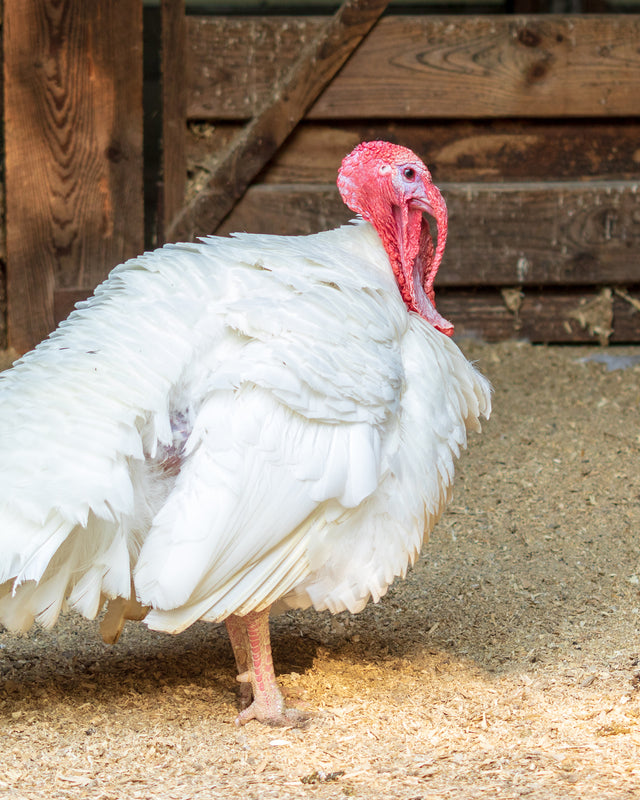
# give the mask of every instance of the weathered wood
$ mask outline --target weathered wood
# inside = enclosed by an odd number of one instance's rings
[[[187,105],[187,117],[193,119],[251,119],[272,95],[274,83],[293,66],[303,50],[308,47],[326,24],[328,17],[280,17],[266,16],[259,18],[190,15],[186,21],[187,52],[186,56],[184,93]]]
[[[600,302],[602,295],[593,289],[577,289],[572,291],[544,290],[524,290],[520,307],[516,313],[508,309],[500,292],[496,290],[483,290],[474,292],[452,289],[443,289],[436,293],[436,302],[439,312],[454,324],[456,339],[479,338],[488,341],[499,341],[511,339],[524,339],[538,343],[600,343],[598,335],[581,326],[576,317],[585,304]],[[614,293],[611,297],[612,332],[608,342],[618,344],[640,342],[640,313],[629,303]],[[640,288],[633,293],[636,300],[640,300]]]
[[[4,3],[5,132],[7,208],[8,343],[21,353],[31,347],[54,327],[54,287],[93,287],[113,265],[138,252],[143,244],[142,142],[142,10],[140,0],[120,0],[110,3],[87,3],[82,0],[25,0]]]
[[[73,288],[66,289],[55,289],[53,295],[53,306],[54,322],[56,326],[63,320],[73,311],[76,304],[90,296],[93,292],[89,289]]]
[[[377,139],[392,140],[409,147],[421,156],[430,168],[436,180],[452,182],[536,180],[579,180],[583,179],[632,180],[640,175],[640,119],[625,120],[615,122],[598,120],[582,121],[509,120],[437,121],[432,123],[399,121],[383,122],[371,121],[336,123],[301,123],[258,178],[261,183],[333,183],[342,157],[361,141]],[[194,183],[207,177],[224,147],[236,133],[241,123],[192,123],[187,130],[187,167]]]
[[[344,0],[342,6],[304,50],[285,74],[277,79],[264,104],[253,119],[222,156],[206,185],[194,200],[183,208],[169,229],[169,238],[191,239],[216,227],[245,191],[248,185],[278,149],[315,100],[377,21],[387,4],[387,0]]]
[[[447,253],[437,281],[443,286],[568,285],[639,282],[638,255],[640,248],[639,184],[635,182],[596,182],[587,183],[487,184],[440,184],[449,208],[449,231]],[[221,234],[236,230],[276,233],[302,234],[336,226],[347,221],[353,215],[344,207],[334,186],[288,186],[254,185],[220,228]]]
[[[5,201],[5,182],[3,165],[0,160],[0,350],[4,350],[8,348],[7,333],[7,297],[6,274],[6,240],[5,235],[6,231],[5,218],[6,220]],[[4,78],[3,71],[0,71],[0,97],[4,97]],[[2,35],[0,35],[0,60],[4,62]],[[2,3],[0,3],[0,16],[4,23],[4,16],[2,10]]]
[[[572,16],[522,16],[386,16],[309,111],[309,119],[397,118],[572,117],[634,116],[640,114],[640,53],[636,44],[640,39],[640,15]],[[208,18],[188,17],[187,116],[193,119],[245,119],[255,114],[277,79],[294,61],[299,50],[323,26],[322,18]]]
[[[518,14],[546,14],[562,12],[564,10],[570,11],[570,13],[591,13],[604,14],[611,10],[611,6],[607,0],[559,0],[515,0],[508,0],[506,4],[506,9],[507,13]]]
[[[161,8],[162,88],[162,183],[159,239],[165,239],[164,234],[184,204],[187,167],[185,151],[186,137],[186,98],[184,89],[185,81],[186,35],[185,0],[162,0]]]

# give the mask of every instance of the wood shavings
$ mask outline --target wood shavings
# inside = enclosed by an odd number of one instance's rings
[[[459,464],[453,501],[407,579],[394,585],[385,598],[353,617],[291,611],[273,620],[273,657],[284,684],[299,688],[315,717],[307,730],[275,730],[253,723],[237,730],[234,661],[222,627],[199,622],[179,636],[167,636],[128,621],[116,646],[103,645],[98,623],[66,616],[53,631],[34,630],[24,637],[0,633],[0,725],[3,743],[0,796],[34,800],[211,800],[336,800],[341,797],[446,800],[611,800],[640,796],[640,707],[640,586],[628,578],[640,574],[638,367],[613,371],[583,359],[598,348],[466,343],[465,352],[493,380],[496,413]],[[620,359],[638,355],[640,348],[609,348]]]
[[[339,770],[334,772],[326,773],[321,770],[313,772],[308,775],[300,779],[303,784],[312,784],[332,782],[336,781],[345,774],[345,770]]]

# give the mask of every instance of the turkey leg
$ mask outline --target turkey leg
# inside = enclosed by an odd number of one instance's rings
[[[250,706],[253,698],[251,685],[247,677],[249,673],[249,641],[246,627],[243,616],[231,615],[225,621],[226,626],[229,638],[233,651],[237,667],[239,686],[239,699],[241,711],[244,710]],[[239,681],[242,676],[243,680]]]
[[[282,694],[276,680],[271,651],[269,627],[269,608],[262,611],[254,611],[244,616],[232,615],[226,619],[226,625],[239,673],[237,679],[242,685],[240,693],[242,709],[236,720],[236,725],[243,725],[253,718],[273,726],[301,726],[307,721],[308,716],[295,708],[287,708]]]

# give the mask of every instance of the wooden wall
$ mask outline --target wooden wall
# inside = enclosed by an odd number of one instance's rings
[[[140,0],[111,0],[107,2],[87,2],[83,0],[5,0],[3,19],[4,61],[4,120],[6,177],[7,343],[21,353],[34,345],[68,314],[77,298],[88,295],[115,264],[138,253],[143,245],[142,142],[142,6]]]
[[[640,48],[640,15],[427,16],[386,14],[374,27],[217,229],[303,234],[340,224],[350,217],[335,189],[335,176],[342,157],[362,139],[387,138],[412,147],[431,168],[450,208],[449,244],[438,282],[438,308],[456,323],[457,332],[490,338],[527,337],[535,341],[640,341]],[[143,141],[142,0],[5,0],[3,14],[6,214],[7,336],[0,322],[0,343],[25,351],[49,332],[117,263],[143,250]],[[165,230],[197,198],[206,204],[212,173],[289,74],[289,88],[297,57],[321,37],[327,17],[208,17],[184,14],[184,0],[162,0],[163,162],[157,174],[161,189],[156,212]],[[383,6],[378,0],[351,0],[352,7]],[[255,153],[265,147],[267,136],[252,143]],[[213,233],[206,225],[194,233]]]
[[[438,281],[441,310],[456,322],[459,333],[475,333],[493,339],[524,335],[537,341],[640,341],[640,315],[631,301],[640,282],[640,207],[638,198],[640,122],[640,16],[392,16],[382,19],[313,106],[302,123],[219,228],[221,233],[237,230],[304,233],[338,224],[350,216],[340,203],[333,181],[342,156],[363,138],[387,138],[410,146],[426,160],[445,195],[450,209],[449,245]],[[187,16],[183,101],[189,126],[185,146],[186,196],[191,199],[243,124],[262,106],[282,72],[290,67],[302,47],[320,32],[325,20],[311,17],[227,18]]]

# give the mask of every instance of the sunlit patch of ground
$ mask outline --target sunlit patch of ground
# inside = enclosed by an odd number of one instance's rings
[[[273,621],[275,665],[294,702],[316,715],[308,730],[270,729],[255,723],[236,729],[234,666],[223,627],[199,624],[177,637],[156,634],[130,622],[116,647],[100,643],[96,624],[68,616],[52,631],[35,630],[23,638],[0,633],[0,733],[3,742],[0,795],[15,798],[285,798],[400,798],[407,800],[453,798],[631,798],[640,796],[640,593],[639,365],[609,372],[603,363],[583,361],[590,349],[468,343],[464,350],[494,382],[495,414],[460,463],[453,502],[407,580],[396,584],[384,599],[355,617],[295,612]],[[609,348],[611,354],[639,354],[631,348]]]

